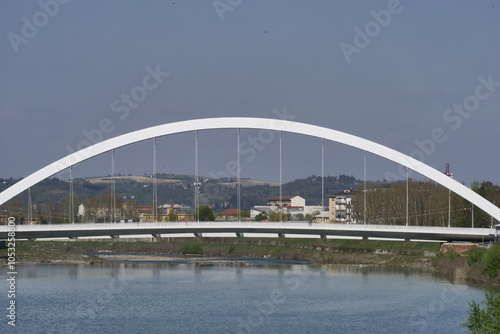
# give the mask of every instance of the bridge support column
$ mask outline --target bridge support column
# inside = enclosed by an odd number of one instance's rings
[[[278,233],[278,237],[281,238],[285,238],[285,233]]]
[[[236,232],[236,236],[239,238],[243,238],[244,237],[244,233],[240,232]]]
[[[320,239],[327,239],[327,235],[323,234],[319,236],[322,238]]]
[[[366,236],[364,236],[363,235],[362,240],[368,240],[370,239]]]
[[[69,237],[69,239],[73,240],[77,240],[79,238],[77,237]]]
[[[196,235],[194,236],[199,238],[203,237],[202,233],[196,232],[192,234]]]
[[[161,238],[161,234],[157,234],[153,233],[152,236],[155,238]]]
[[[109,236],[113,239],[118,239],[121,237],[118,235],[111,235]]]

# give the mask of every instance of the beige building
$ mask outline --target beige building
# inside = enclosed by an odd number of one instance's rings
[[[350,190],[345,190],[336,194],[328,195],[329,201],[329,218],[330,222],[345,223],[356,223],[353,219],[352,212],[352,198],[355,194]]]
[[[302,209],[305,205],[305,199],[299,196],[288,196],[282,195],[284,196],[277,196],[271,197],[267,199],[267,206],[272,206],[280,208],[297,208],[302,207]]]

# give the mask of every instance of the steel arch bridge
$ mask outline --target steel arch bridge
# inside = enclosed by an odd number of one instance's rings
[[[310,136],[337,142],[369,152],[392,161],[410,169],[442,185],[475,205],[496,219],[500,221],[500,208],[465,186],[435,169],[409,156],[385,146],[366,139],[343,132],[327,128],[304,123],[283,120],[262,118],[234,117],[224,117],[222,118],[213,118],[199,119],[170,123],[151,127],[127,133],[98,143],[78,151],[58,160],[35,172],[0,193],[0,206],[6,202],[41,181],[83,161],[120,147],[158,137],[187,132],[202,130],[225,129],[256,129],[280,131]]]

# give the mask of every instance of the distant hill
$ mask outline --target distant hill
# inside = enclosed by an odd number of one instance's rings
[[[146,176],[115,176],[115,183],[116,193],[122,201],[135,200],[140,205],[151,205],[153,200],[152,191],[152,183],[156,180],[158,192],[158,203],[173,203],[193,206],[194,192],[193,187],[195,183],[194,176],[190,175],[158,174],[156,179]],[[234,179],[223,180],[200,177],[200,204],[212,206],[216,212],[237,207],[236,183]],[[279,183],[246,179],[241,179],[241,208],[248,211],[251,206],[266,205],[267,197],[279,195]],[[31,188],[31,195],[33,204],[44,204],[48,202],[57,202],[69,197],[69,181],[51,178],[43,181]],[[321,177],[313,175],[303,179],[299,179],[283,184],[283,195],[297,195],[306,199],[306,204],[311,205],[321,204],[321,193],[322,188]],[[90,198],[99,196],[103,193],[110,193],[112,179],[109,175],[104,177],[78,178],[73,181],[75,203],[83,203]],[[325,188],[325,196],[346,189],[356,189],[360,181],[351,176],[341,175],[339,176],[328,176],[324,178]],[[17,179],[0,179],[0,192],[15,183]],[[27,203],[27,194],[22,194],[17,197],[23,202]]]

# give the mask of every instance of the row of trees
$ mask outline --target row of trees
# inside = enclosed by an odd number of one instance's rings
[[[451,192],[446,188],[433,182],[427,182],[415,180],[409,180],[407,198],[407,182],[395,183],[382,187],[368,183],[366,193],[362,189],[358,190],[352,200],[353,217],[360,223],[366,215],[367,223],[376,224],[406,225],[407,200],[408,202],[408,220],[410,225],[425,226],[448,226],[448,219],[453,227],[469,227],[474,223],[474,227],[489,227],[493,222],[490,216],[461,197]],[[500,187],[489,182],[475,182],[470,188],[493,203],[500,203]]]
[[[108,191],[103,191],[100,195],[91,197],[84,201],[80,201],[78,195],[74,195],[72,199],[68,196],[60,198],[60,200],[54,202],[49,199],[46,203],[32,205],[31,219],[42,224],[50,224],[80,222],[107,222],[131,219],[135,220],[139,219],[138,202],[131,200],[124,202],[116,195],[113,202],[113,197]],[[3,214],[7,216],[12,216],[21,224],[26,223],[29,219],[30,214],[27,204],[23,202],[18,198],[14,198],[6,203],[3,207]],[[79,204],[83,204],[85,208],[83,212],[79,212]]]

